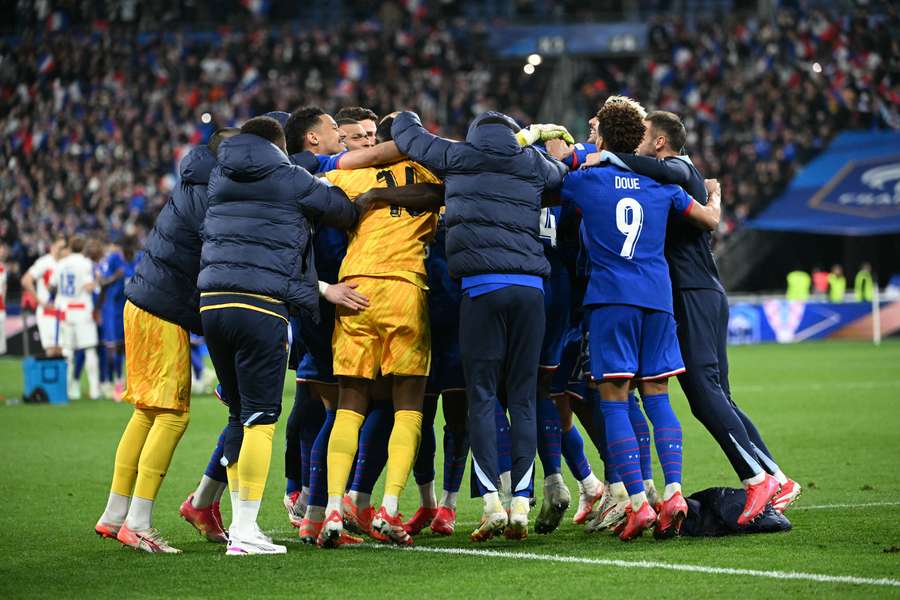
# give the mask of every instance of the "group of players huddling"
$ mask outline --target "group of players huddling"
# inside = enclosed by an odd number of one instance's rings
[[[667,379],[677,375],[694,414],[717,440],[747,491],[740,526],[755,520],[768,504],[781,513],[800,495],[800,486],[782,473],[751,421],[730,399],[725,342],[729,309],[710,250],[709,233],[720,221],[719,183],[704,180],[683,151],[686,133],[677,115],[660,111],[648,113],[632,99],[611,96],[590,120],[590,138],[579,145],[557,124],[522,127],[504,113],[486,112],[472,121],[464,142],[436,137],[410,111],[379,118],[370,110],[352,106],[332,116],[312,107],[251,118],[239,129],[221,129],[182,160],[180,183],[147,240],[144,256],[125,289],[126,399],[136,407],[118,446],[108,503],[94,530],[101,535],[148,552],[177,552],[151,524],[154,500],[188,420],[190,397],[189,332],[204,334],[229,418],[199,484],[179,511],[206,539],[226,544],[228,555],[285,553],[256,525],[281,404],[285,368],[297,369],[297,390],[287,429],[285,507],[302,540],[325,548],[362,542],[360,535],[403,546],[426,527],[440,536],[454,533],[458,492],[471,448],[472,495],[483,498],[483,517],[470,540],[527,538],[536,453],[546,476],[535,531],[548,534],[558,527],[572,499],[561,474],[562,456],[578,481],[578,507],[572,521],[593,532],[608,528],[627,541],[651,528],[658,539],[678,534],[689,509],[682,493],[682,429],[669,403]],[[444,416],[443,493],[435,496],[435,412],[440,397]],[[412,471],[421,495],[413,518],[404,521],[398,501]],[[591,471],[574,414],[605,460],[603,481]],[[661,493],[653,486],[649,424],[666,483]],[[228,487],[233,517],[225,529],[218,504]],[[373,488],[385,470],[381,507],[372,504]]]

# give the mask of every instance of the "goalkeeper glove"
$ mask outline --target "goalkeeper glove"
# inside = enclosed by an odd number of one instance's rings
[[[516,135],[516,139],[520,146],[529,146],[539,141],[544,142],[553,139],[560,138],[570,144],[574,144],[574,139],[565,127],[553,124],[534,124],[527,128],[519,131]]]

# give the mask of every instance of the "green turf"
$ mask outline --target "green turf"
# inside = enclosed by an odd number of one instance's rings
[[[104,507],[117,440],[130,414],[130,407],[106,402],[79,401],[67,406],[1,406],[0,467],[0,597],[314,597],[371,598],[398,595],[438,597],[594,598],[612,593],[620,597],[783,597],[789,595],[900,596],[900,588],[619,567],[478,556],[453,556],[371,546],[327,552],[299,545],[281,506],[283,460],[278,441],[260,524],[290,546],[284,557],[226,558],[222,547],[203,542],[177,514],[178,506],[201,475],[226,413],[210,396],[194,399],[192,419],[158,499],[155,522],[174,545],[185,550],[182,556],[142,555],[95,536],[91,528]],[[829,343],[732,348],[732,380],[736,400],[751,414],[786,471],[806,486],[798,507],[899,501],[900,495],[900,343],[896,339],[877,349],[866,343]],[[500,540],[475,547],[466,536],[481,510],[478,501],[461,500],[458,533],[447,540],[425,533],[416,539],[417,547],[482,549],[604,559],[641,560],[719,567],[900,579],[900,553],[884,551],[900,545],[900,505],[790,511],[795,530],[784,534],[656,542],[649,537],[626,544],[606,534],[589,536],[568,522],[552,536],[535,535],[521,544]],[[685,429],[686,491],[737,483],[728,464],[709,436],[690,415],[679,389],[672,398]],[[11,397],[20,393],[21,379],[18,361],[0,360],[0,395]],[[417,506],[415,485],[408,487],[401,505],[410,514]],[[287,385],[285,411],[289,410],[294,385]],[[592,451],[592,465],[601,465]]]

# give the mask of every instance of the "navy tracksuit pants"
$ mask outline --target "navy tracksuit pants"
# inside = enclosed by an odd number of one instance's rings
[[[504,398],[509,412],[511,428],[512,462],[511,477],[514,495],[531,497],[533,489],[533,469],[537,445],[536,398],[539,357],[545,326],[544,303],[542,290],[521,286],[510,286],[473,298],[463,295],[460,308],[460,347],[469,406],[468,419],[475,474],[482,490],[498,491],[499,481],[495,408],[498,397]]]
[[[226,430],[224,455],[229,464],[237,461],[243,439],[243,427],[253,424],[274,424],[281,413],[281,402],[290,344],[287,306],[283,304],[264,301],[252,295],[219,293],[221,294],[201,296],[201,317],[206,343],[222,389],[222,397],[229,405],[229,422]]]
[[[712,289],[684,289],[674,291],[674,309],[681,352],[687,370],[678,379],[694,415],[707,429],[723,450],[741,480],[749,479],[763,470],[773,473],[778,467],[753,423],[732,400],[728,375],[727,341],[729,314],[728,298],[722,292]]]

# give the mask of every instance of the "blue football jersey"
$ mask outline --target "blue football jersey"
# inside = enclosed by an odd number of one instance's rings
[[[573,170],[580,168],[586,160],[588,154],[594,153],[598,151],[597,147],[595,144],[584,142],[586,143],[576,143],[573,148],[573,154],[565,160],[563,162]]]
[[[333,155],[316,155],[316,158],[319,164],[318,173],[325,173],[338,168],[339,160],[346,152],[346,151]]]
[[[125,278],[120,278],[108,285],[103,291],[103,311],[114,311],[119,303],[118,301],[119,297],[124,297]],[[125,270],[127,265],[125,260],[121,253],[117,252],[111,252],[102,259],[99,265],[100,276],[105,279],[112,276],[120,269]]]
[[[667,221],[672,210],[686,215],[692,205],[692,198],[676,185],[661,185],[654,180],[614,166],[573,171],[567,175],[562,188],[562,201],[574,203],[581,213],[584,240],[590,260],[590,279],[584,301],[584,305],[603,304],[627,304],[672,313],[672,288],[664,252]]]

